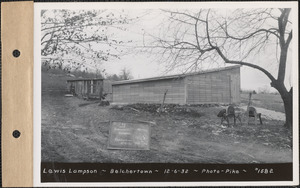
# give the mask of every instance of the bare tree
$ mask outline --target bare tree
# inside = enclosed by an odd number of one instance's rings
[[[103,10],[63,10],[41,10],[41,53],[43,62],[61,69],[70,68],[77,70],[83,68],[94,67],[101,62],[108,61],[109,58],[119,58],[122,51],[119,47],[126,43],[130,42],[120,38],[115,35],[118,32],[124,31],[127,29],[123,26],[127,24],[131,21],[123,11]]]
[[[123,68],[120,73],[119,76],[120,80],[129,80],[133,78],[132,74],[131,74],[130,70],[126,69],[127,68]]]
[[[106,78],[107,79],[112,81],[116,81],[127,80],[133,79],[133,77],[131,73],[131,71],[126,68],[123,68],[118,75],[116,74],[107,75]]]
[[[286,117],[285,126],[292,129],[292,87],[289,91],[284,84],[286,74],[287,60],[289,48],[292,38],[292,24],[289,18],[291,9],[285,9],[237,9],[229,13],[224,10],[204,9],[194,12],[190,10],[177,11],[163,10],[169,17],[168,20],[169,25],[166,30],[163,30],[160,36],[152,36],[155,42],[151,44],[145,44],[145,47],[161,55],[169,63],[167,68],[172,69],[182,67],[186,70],[197,69],[201,68],[205,64],[212,64],[222,62],[228,64],[235,64],[242,65],[256,69],[264,73],[270,79],[271,87],[275,88],[280,94],[284,103]],[[273,56],[277,58],[271,62],[260,62],[257,57],[258,55],[263,56],[265,51],[273,49]],[[277,70],[277,76],[274,76],[271,71],[275,66]]]

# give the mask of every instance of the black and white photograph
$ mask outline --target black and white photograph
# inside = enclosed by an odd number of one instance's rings
[[[35,37],[36,43],[40,43],[35,71],[39,71],[40,79],[40,126],[40,164],[39,171],[42,182],[107,182],[132,181],[134,175],[139,182],[188,181],[214,181],[213,175],[217,176],[215,181],[238,181],[293,181],[293,166],[295,143],[295,126],[299,125],[292,122],[298,112],[293,101],[297,95],[297,62],[294,57],[298,57],[297,42],[297,3],[283,4],[260,3],[256,5],[244,3],[236,5],[220,2],[215,4],[195,3],[189,6],[178,3],[166,3],[162,5],[147,5],[137,8],[133,6],[98,6],[92,3],[89,7],[74,3],[72,8],[53,3],[50,7],[40,5],[36,18],[39,22],[38,33]],[[235,179],[235,176],[247,177],[247,173],[255,174],[244,179]],[[283,165],[282,170],[277,170],[276,164]],[[126,180],[122,179],[122,175],[128,176]],[[254,165],[252,169],[246,165]]]

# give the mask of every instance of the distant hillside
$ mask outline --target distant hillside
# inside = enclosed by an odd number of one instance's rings
[[[49,69],[48,67],[44,66],[42,66],[42,76],[41,74],[42,80],[42,91],[50,91],[55,92],[53,91],[62,92],[66,92],[67,90],[67,80],[71,79],[82,78],[103,78],[103,76],[99,74],[86,72],[76,71],[69,73],[60,69]]]
[[[45,92],[53,91],[62,92],[66,92],[67,88],[67,83],[66,85],[67,80],[72,78],[72,77],[67,75],[64,71],[55,69],[56,70],[46,70],[42,69],[42,75],[41,73],[42,81],[42,91]]]

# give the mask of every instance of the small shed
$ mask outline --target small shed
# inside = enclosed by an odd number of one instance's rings
[[[166,93],[165,99],[165,103],[182,104],[194,104],[217,103],[223,103],[227,104],[238,103],[240,102],[240,65],[234,66],[226,67],[193,73],[149,78],[132,80],[112,82],[113,104],[146,103],[161,103],[164,97],[164,93]]]
[[[105,80],[101,78],[79,78],[81,79],[77,79],[67,80],[68,91],[73,94],[81,98],[88,99],[103,99],[103,97],[108,95],[111,94],[111,82],[107,80]]]

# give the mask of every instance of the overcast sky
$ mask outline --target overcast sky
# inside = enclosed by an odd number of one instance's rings
[[[138,49],[136,53],[123,56],[120,60],[115,60],[111,62],[102,63],[108,73],[114,74],[115,73],[119,73],[123,68],[127,68],[131,73],[135,79],[158,76],[169,74],[182,73],[184,70],[175,70],[166,72],[164,63],[159,61],[158,60],[156,54],[146,53],[139,53]],[[149,33],[152,35],[158,35],[160,30],[165,22],[166,18],[166,14],[158,10],[142,10],[138,11],[129,13],[129,16],[140,17],[139,21],[129,26],[128,29],[129,33],[125,33],[127,38],[131,38],[138,41],[143,39],[144,33]],[[268,77],[263,73],[258,70],[249,67],[243,66],[241,69],[241,88],[249,90],[258,90],[264,88],[268,88],[272,91],[276,91],[270,87],[270,81]],[[260,54],[255,57],[251,58],[257,64],[261,65],[271,72],[275,77],[277,74],[277,68],[276,57],[275,53],[273,49],[265,49],[264,53]],[[291,84],[291,58],[292,50],[290,50],[288,56],[288,64],[287,69],[286,84],[289,88]],[[219,66],[224,66],[223,62],[219,62]],[[222,10],[225,12],[227,10]]]

